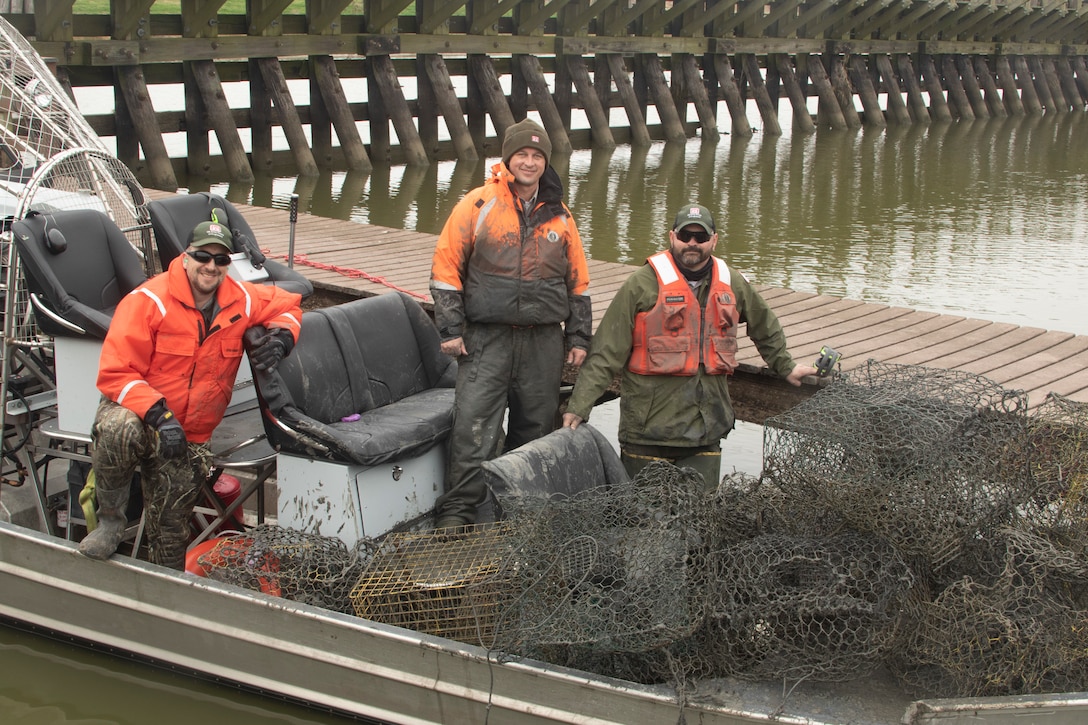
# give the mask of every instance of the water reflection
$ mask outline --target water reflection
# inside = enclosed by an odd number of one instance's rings
[[[592,258],[636,264],[661,247],[674,212],[692,199],[715,211],[723,244],[718,250],[758,283],[1088,334],[1088,321],[1072,310],[1084,302],[1079,283],[1088,266],[1088,208],[1083,201],[1088,161],[1088,113],[1069,113],[888,127],[776,137],[724,138],[718,145],[699,141],[578,152],[553,160],[567,181],[569,202]],[[444,162],[425,167],[377,167],[370,174],[333,173],[310,179],[263,179],[249,186],[224,185],[213,187],[233,200],[285,208],[290,193],[299,193],[302,212],[437,234],[453,206],[467,190],[481,183],[495,158],[473,162]]]
[[[190,725],[195,722],[216,723],[243,723],[247,725],[326,725],[361,721],[312,711],[66,645],[0,625],[0,703],[0,723],[69,723],[75,725]]]

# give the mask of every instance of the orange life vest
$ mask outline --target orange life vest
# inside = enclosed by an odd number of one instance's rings
[[[633,335],[633,348],[627,367],[631,372],[646,375],[668,375],[691,376],[697,373],[701,363],[708,374],[731,374],[736,367],[737,331],[739,320],[735,296],[729,283],[730,277],[729,269],[723,260],[713,256],[712,276],[705,312],[701,307],[692,289],[677,267],[670,252],[665,251],[652,256],[648,260],[658,277],[659,293],[655,306],[648,311],[636,314]]]

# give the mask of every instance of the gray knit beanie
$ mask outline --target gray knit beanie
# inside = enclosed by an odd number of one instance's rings
[[[502,159],[504,164],[508,164],[511,157],[514,153],[523,148],[530,147],[538,150],[544,155],[546,163],[550,164],[550,159],[552,147],[549,137],[543,128],[535,122],[527,118],[509,127],[506,131],[502,147]]]

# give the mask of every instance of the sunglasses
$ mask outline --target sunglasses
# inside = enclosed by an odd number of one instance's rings
[[[710,234],[704,231],[698,231],[681,229],[676,232],[677,237],[681,242],[688,243],[694,240],[697,243],[701,244],[709,242],[711,238]]]
[[[202,250],[186,251],[186,253],[197,262],[202,265],[214,260],[215,265],[219,267],[225,267],[231,265],[231,257],[227,254],[214,254]]]

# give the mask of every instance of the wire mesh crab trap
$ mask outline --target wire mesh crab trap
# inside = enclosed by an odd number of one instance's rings
[[[1020,454],[1027,439],[1027,399],[1021,391],[1010,391],[983,377],[964,372],[870,362],[799,406],[765,422],[764,457],[766,474],[805,517],[797,523],[828,527],[846,525],[889,541],[903,556],[923,562],[932,574],[940,573],[961,555],[967,542],[1008,518],[1033,487],[1026,460]]]
[[[509,572],[504,566],[510,555],[510,526],[508,522],[469,526],[453,535],[443,531],[393,533],[384,538],[349,593],[355,614],[368,619],[473,644],[487,643],[491,640],[498,615],[512,589]]]

